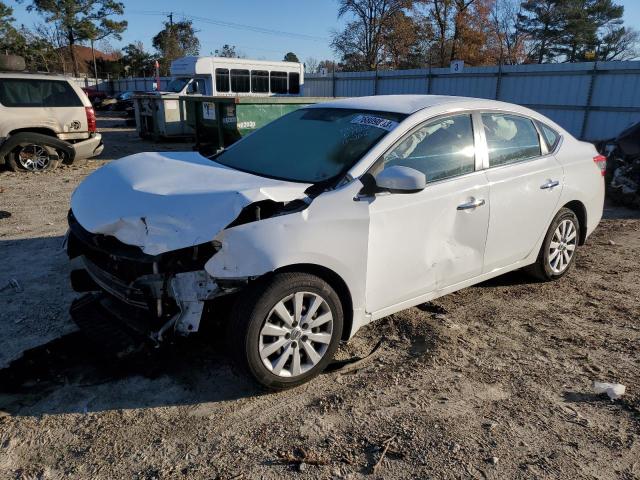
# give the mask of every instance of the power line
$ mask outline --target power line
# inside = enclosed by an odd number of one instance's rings
[[[329,42],[327,38],[323,37],[284,31],[231,22],[216,20],[204,17],[182,14],[183,17],[194,21],[208,24],[230,28],[283,37],[294,38],[294,39],[303,40],[323,42]],[[140,10],[129,10],[127,13],[138,15],[149,15],[172,16],[173,12],[146,11]]]

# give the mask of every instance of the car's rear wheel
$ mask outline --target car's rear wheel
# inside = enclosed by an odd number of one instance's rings
[[[324,370],[333,357],[341,338],[343,325],[343,311],[339,297],[330,285],[319,277],[304,273],[277,273],[266,277],[250,287],[238,300],[229,325],[232,351],[239,363],[261,384],[272,389],[283,389],[299,385],[309,380]]]
[[[563,207],[554,218],[548,230],[540,250],[536,263],[528,267],[528,271],[537,278],[546,281],[558,279],[567,273],[574,262],[576,250],[579,243],[580,235],[580,225],[577,217],[573,211]]]
[[[56,168],[59,162],[59,158],[56,150],[49,146],[36,143],[26,142],[17,146],[8,156],[8,165],[10,169],[14,171],[33,172],[41,172]]]

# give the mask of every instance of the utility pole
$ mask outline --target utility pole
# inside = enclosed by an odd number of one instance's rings
[[[171,31],[172,31],[173,25],[173,13],[171,12],[166,16],[169,18],[170,30]]]

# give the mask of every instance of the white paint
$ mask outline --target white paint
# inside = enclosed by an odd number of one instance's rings
[[[310,185],[268,179],[224,167],[194,152],[138,153],[111,163],[97,170],[81,183],[72,195],[71,207],[79,223],[90,232],[111,235],[124,243],[141,247],[144,252],[153,255],[210,241],[221,230],[234,220],[246,205],[261,200],[287,201],[304,197],[304,190]]]
[[[397,125],[350,170],[350,180],[334,190],[319,194],[304,210],[227,228],[246,204],[265,199],[287,201],[302,197],[308,185],[272,180],[229,169],[193,153],[140,154],[109,164],[88,177],[72,196],[72,207],[78,221],[89,231],[113,235],[125,243],[140,246],[146,253],[160,253],[216,239],[222,247],[203,267],[213,279],[247,279],[284,267],[313,264],[331,270],[345,282],[351,297],[354,321],[349,335],[370,321],[535,262],[550,221],[560,208],[572,200],[584,203],[587,213],[587,234],[591,233],[602,216],[605,183],[592,159],[596,152],[592,145],[577,141],[552,121],[526,108],[492,101],[446,97],[394,96],[343,100],[322,104],[322,108],[347,108],[414,113]],[[360,176],[368,171],[385,152],[425,122],[440,116],[464,112],[472,114],[474,128],[475,172],[429,184],[416,193],[380,193],[363,197]],[[536,159],[489,169],[487,147],[479,114],[482,110],[497,110],[518,114],[542,121],[559,132],[563,139],[555,152],[545,152]],[[556,189],[539,189],[549,179],[560,181]],[[476,207],[459,211],[458,206],[479,201]]]

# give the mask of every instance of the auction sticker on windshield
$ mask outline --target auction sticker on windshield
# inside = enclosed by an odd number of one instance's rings
[[[368,115],[360,114],[353,118],[351,121],[352,124],[371,126],[379,128],[390,131],[398,125],[398,122],[379,117]]]

